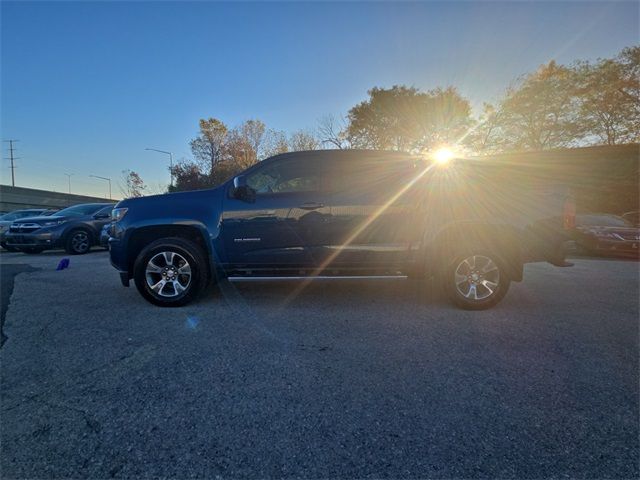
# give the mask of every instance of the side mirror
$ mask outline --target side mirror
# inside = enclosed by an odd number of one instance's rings
[[[255,196],[256,192],[246,183],[246,175],[237,175],[233,180],[233,184],[232,197],[236,199],[244,201],[251,202],[255,201]]]

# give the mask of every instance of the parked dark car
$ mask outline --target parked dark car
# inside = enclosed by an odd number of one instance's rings
[[[83,254],[88,252],[92,246],[98,245],[100,231],[104,224],[111,221],[111,212],[113,204],[104,203],[79,204],[59,211],[55,215],[24,218],[12,223],[5,239],[8,246],[27,253],[39,253],[47,249],[64,248],[69,254]]]
[[[46,213],[48,209],[40,208],[38,209],[23,209],[14,211],[0,216],[0,246],[5,249],[11,251],[15,251],[15,249],[7,246],[5,240],[5,235],[8,231],[11,224],[16,220],[23,218],[42,215]]]
[[[554,183],[531,165],[515,167],[496,160],[459,160],[445,167],[408,154],[352,150],[333,150],[282,154],[263,161],[214,189],[122,200],[114,210],[110,242],[110,258],[126,287],[132,277],[142,297],[159,306],[182,306],[195,298],[211,279],[241,276],[404,275],[418,279],[433,275],[457,305],[467,309],[484,309],[495,305],[506,294],[511,281],[522,281],[524,262],[545,260],[559,266],[565,266],[563,245],[569,238],[565,229],[574,226],[566,187]]]
[[[593,214],[578,214],[576,218],[575,240],[578,252],[591,255],[635,257],[640,257],[640,228],[619,216],[608,214]]]

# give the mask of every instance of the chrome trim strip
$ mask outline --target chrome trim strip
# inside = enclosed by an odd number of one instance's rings
[[[360,279],[374,279],[378,280],[393,279],[407,279],[408,277],[404,275],[378,275],[366,276],[362,275],[358,276],[349,276],[346,275],[342,276],[267,276],[261,277],[257,276],[253,277],[247,277],[237,276],[227,277],[228,280],[233,282],[252,281],[256,281],[299,280],[339,280],[343,279],[347,280]]]

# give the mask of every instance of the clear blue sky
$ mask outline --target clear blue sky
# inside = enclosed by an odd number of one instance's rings
[[[513,79],[549,60],[563,62],[613,56],[624,47],[639,43],[638,2],[530,2],[368,3],[261,3],[77,2],[61,3],[1,2],[1,127],[3,139],[18,138],[17,185],[66,191],[66,173],[73,173],[72,188],[75,193],[105,194],[106,183],[87,177],[92,174],[114,178],[114,187],[122,169],[136,169],[148,184],[168,183],[167,161],[162,155],[144,151],[145,146],[174,151],[177,158],[190,156],[188,141],[196,134],[199,117],[214,116],[232,126],[248,118],[260,118],[270,127],[287,131],[315,127],[318,119],[327,114],[341,115],[365,97],[370,87],[404,84],[426,89],[453,84],[477,106],[496,99]],[[0,181],[10,183],[8,162],[3,160]]]

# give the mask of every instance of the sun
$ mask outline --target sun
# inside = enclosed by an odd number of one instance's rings
[[[454,151],[448,147],[442,147],[433,152],[432,156],[436,163],[440,165],[446,165],[456,156]]]

